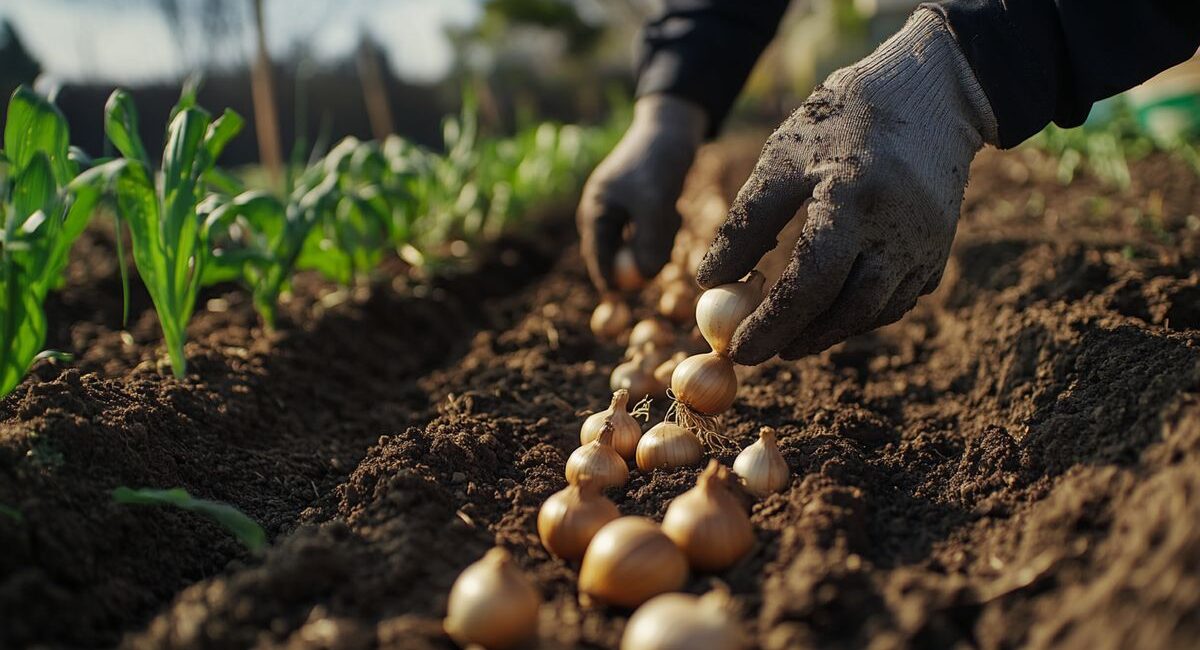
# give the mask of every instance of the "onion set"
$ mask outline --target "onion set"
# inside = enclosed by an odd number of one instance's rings
[[[627,516],[609,522],[596,533],[586,550],[579,573],[579,591],[585,597],[614,605],[633,608],[655,596],[682,588],[688,573],[686,558],[680,548],[652,521],[643,517]]]
[[[587,546],[597,531],[606,524],[620,516],[617,506],[600,493],[596,483],[590,477],[583,477],[576,483],[554,494],[545,501],[539,511],[537,522],[538,533],[544,547],[553,554],[564,559],[575,561],[582,559]]]
[[[488,551],[484,557],[466,568],[457,578],[449,595],[447,615],[443,622],[443,628],[448,635],[463,647],[475,644],[491,650],[511,648],[523,644],[536,635],[541,595],[527,576],[516,566],[508,552],[502,548],[497,547]]]
[[[728,470],[713,459],[699,477],[696,486],[672,500],[664,516],[662,529],[684,552],[693,568],[704,571],[718,571],[732,566],[752,548],[755,538],[751,522],[739,499],[730,489],[731,480]]]
[[[580,432],[580,445],[586,445],[597,439],[606,425],[612,427],[612,446],[624,460],[634,460],[637,445],[642,435],[641,426],[627,410],[630,392],[624,388],[614,391],[610,405],[606,410],[588,416],[582,424]]]
[[[753,495],[761,498],[784,489],[790,481],[790,468],[778,448],[775,431],[769,427],[761,427],[759,434],[759,439],[744,449],[736,458],[733,465],[733,472],[740,477],[747,491]]]
[[[630,309],[621,298],[613,295],[606,295],[593,311],[589,323],[591,330],[596,337],[603,340],[616,340],[625,332],[632,318]]]
[[[610,422],[605,425],[597,437],[593,441],[574,450],[566,462],[566,478],[569,483],[577,483],[584,478],[589,478],[601,489],[608,487],[618,487],[624,484],[628,477],[628,468],[625,461],[613,446],[613,428]]]
[[[713,590],[702,596],[680,593],[669,593],[656,596],[637,609],[627,622],[620,646],[622,650],[738,650],[746,647],[746,641],[727,593],[720,590]]]
[[[755,269],[742,281],[721,285],[705,291],[698,300],[695,311],[697,324],[701,332],[714,351],[723,355],[727,354],[732,337],[740,323],[755,310],[761,301],[765,277]]]
[[[638,444],[635,457],[638,468],[644,471],[660,468],[672,468],[698,465],[703,456],[703,449],[700,441],[695,434],[674,422],[662,422],[650,428],[642,437]]]
[[[610,389],[614,391],[626,389],[632,397],[639,400],[645,397],[658,395],[661,387],[654,377],[653,359],[647,357],[646,352],[638,351],[633,353],[632,358],[616,366],[610,376]]]

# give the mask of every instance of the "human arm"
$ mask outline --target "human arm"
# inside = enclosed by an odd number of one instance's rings
[[[642,276],[653,277],[668,260],[680,219],[675,206],[696,151],[704,138],[716,133],[759,55],[773,36],[788,0],[667,0],[661,13],[648,22],[642,35],[637,64],[638,82],[633,122],[619,144],[595,170],[584,187],[577,213],[583,255],[595,285],[602,290],[611,289],[613,256],[627,238]]]

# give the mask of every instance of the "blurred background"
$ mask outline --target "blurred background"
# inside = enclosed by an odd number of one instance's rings
[[[0,92],[6,100],[18,83],[36,83],[38,90],[53,95],[71,123],[74,144],[95,155],[103,152],[102,104],[115,86],[130,89],[143,117],[144,136],[151,150],[158,148],[165,119],[183,81],[191,75],[203,75],[200,103],[216,111],[228,106],[253,119],[248,134],[236,140],[227,154],[230,164],[288,157],[290,148],[349,135],[378,138],[394,132],[426,146],[441,146],[440,117],[458,111],[464,90],[478,96],[481,122],[489,129],[506,132],[524,120],[599,121],[616,105],[627,102],[633,86],[631,71],[638,29],[658,7],[653,0],[3,0],[0,4]],[[914,3],[876,0],[796,0],[775,47],[762,59],[734,120],[774,121],[804,96],[817,76],[855,58],[896,27]]]
[[[483,129],[499,134],[535,120],[597,122],[630,99],[632,62],[639,28],[659,7],[655,0],[0,0],[0,96],[6,100],[18,83],[30,83],[55,98],[69,120],[74,143],[95,156],[104,153],[103,103],[115,86],[130,89],[143,117],[143,136],[151,150],[159,149],[165,120],[185,78],[203,75],[200,104],[218,112],[227,106],[249,117],[248,132],[232,143],[225,162],[280,164],[296,148],[306,149],[347,135],[377,139],[394,132],[427,147],[441,147],[440,118],[460,109],[464,91],[476,96]],[[831,71],[860,57],[900,26],[916,2],[909,0],[795,0],[774,44],[761,59],[730,121],[771,126],[804,99],[814,83]],[[1193,62],[1190,74],[1175,72],[1166,90],[1134,93],[1138,105],[1167,107],[1159,116],[1135,114],[1142,129],[1195,130],[1200,79]],[[1113,111],[1103,107],[1095,118],[1104,122]]]

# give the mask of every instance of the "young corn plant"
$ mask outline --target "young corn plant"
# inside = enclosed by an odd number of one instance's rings
[[[370,272],[381,262],[392,241],[390,200],[381,185],[387,167],[376,143],[360,141],[349,136],[335,146],[312,173],[323,175],[322,184],[328,184],[331,197],[324,202],[296,263],[296,268],[316,270],[329,279],[345,286]]]
[[[160,169],[155,171],[139,135],[137,112],[130,95],[118,89],[108,99],[105,114],[105,127],[108,137],[123,157],[112,162],[119,219],[130,230],[135,264],[157,312],[174,376],[182,378],[187,370],[184,349],[187,324],[192,315],[205,267],[211,259],[204,209],[209,178],[217,177],[215,162],[230,139],[240,131],[244,120],[230,109],[215,120],[204,110],[196,106],[194,92],[186,90],[172,112]]]
[[[336,176],[325,174],[322,167],[313,167],[299,178],[290,194],[282,201],[269,193],[254,191],[242,193],[227,201],[222,201],[210,214],[206,222],[213,248],[211,263],[206,266],[203,284],[234,280],[242,282],[251,292],[254,304],[268,330],[275,329],[280,295],[287,286],[313,229],[334,210],[338,199]]]
[[[0,292],[0,396],[6,395],[17,385],[44,344],[47,326],[43,303],[48,291],[60,282],[70,248],[82,231],[101,194],[96,174],[77,177],[78,165],[70,154],[68,124],[58,108],[24,87],[16,89],[9,103],[4,136],[4,148],[0,155]]]

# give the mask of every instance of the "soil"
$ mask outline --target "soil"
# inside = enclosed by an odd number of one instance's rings
[[[164,378],[153,316],[144,296],[135,296],[129,332],[122,331],[118,282],[106,236],[89,232],[51,309],[51,346],[80,354],[75,364],[44,362],[0,407],[0,502],[21,514],[0,519],[0,646],[452,648],[440,629],[447,593],[457,573],[495,543],[507,546],[544,594],[539,641],[544,648],[616,647],[629,611],[578,605],[575,566],[553,558],[539,545],[534,524],[540,502],[566,484],[561,472],[585,415],[608,405],[607,375],[623,351],[594,340],[586,326],[594,300],[565,219],[535,239],[504,242],[474,271],[432,282],[411,282],[397,265],[368,286],[341,292],[310,277],[299,283],[278,334],[263,335],[243,293],[228,288],[210,292],[191,330],[188,379]],[[740,399],[723,420],[727,433],[746,444],[763,424],[775,427],[794,477],[791,487],[752,506],[758,541],[753,553],[727,572],[690,577],[688,591],[728,586],[750,637],[763,648],[830,647],[1193,647],[1200,634],[1200,248],[1200,178],[1165,156],[1136,162],[1129,191],[1111,189],[1086,176],[1061,185],[1053,161],[1027,150],[983,153],[976,162],[950,266],[939,289],[901,322],[803,360],[742,369]],[[109,493],[117,485],[175,487],[234,504],[264,525],[273,543],[263,555],[248,555],[223,530],[202,518],[172,509],[115,505]],[[705,238],[754,160],[755,148],[734,140],[702,153],[682,204],[695,241]],[[697,469],[634,471],[625,487],[608,491],[623,513],[660,517],[670,499],[693,485]]]

